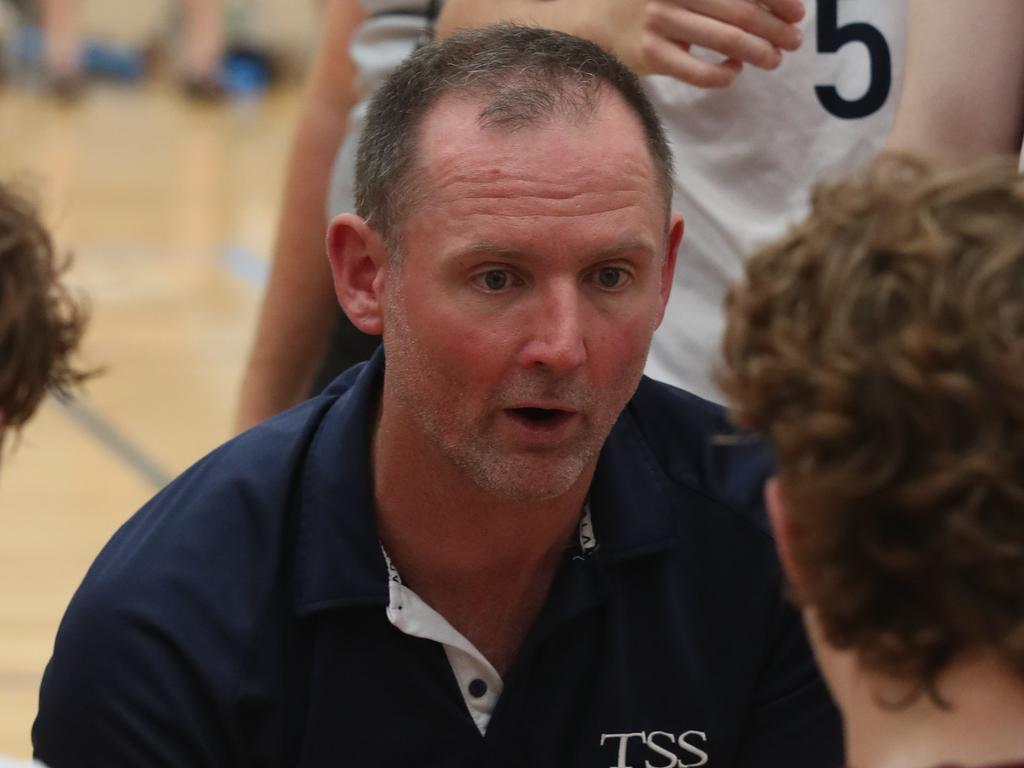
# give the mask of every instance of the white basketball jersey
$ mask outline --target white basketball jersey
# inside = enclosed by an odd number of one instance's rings
[[[887,136],[898,99],[897,87],[903,63],[905,9],[903,0],[809,0],[802,27],[805,41],[798,52],[784,53],[782,65],[772,72],[746,66],[729,89],[704,90],[664,77],[645,77],[647,89],[672,141],[676,166],[675,209],[685,217],[685,229],[671,298],[663,324],[655,335],[646,373],[711,399],[720,399],[712,382],[712,367],[717,364],[723,321],[722,303],[728,284],[741,276],[743,261],[756,247],[779,236],[806,213],[810,189],[816,180],[846,172],[874,158]]]

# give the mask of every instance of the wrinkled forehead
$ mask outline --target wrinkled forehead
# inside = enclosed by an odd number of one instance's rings
[[[584,185],[597,190],[613,187],[630,188],[661,202],[663,195],[641,121],[617,93],[604,89],[594,97],[592,109],[548,110],[528,122],[494,120],[493,101],[480,95],[445,95],[424,117],[417,131],[416,165],[412,181],[418,187],[420,202],[460,193],[477,194],[488,184],[504,187],[491,193],[530,196],[538,185],[557,195],[555,187]]]

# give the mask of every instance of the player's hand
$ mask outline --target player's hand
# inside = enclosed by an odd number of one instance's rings
[[[631,0],[592,1],[590,20],[602,29],[594,29],[593,37],[611,47],[628,64],[642,74],[664,74],[697,86],[710,88],[730,86],[744,64],[772,70],[782,62],[782,51],[794,51],[802,44],[802,33],[796,25],[805,15],[803,0]],[[708,61],[691,54],[690,46],[697,46],[720,53],[724,60],[718,62]]]

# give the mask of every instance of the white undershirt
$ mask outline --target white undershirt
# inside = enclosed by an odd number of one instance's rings
[[[446,619],[403,583],[397,569],[381,544],[388,569],[389,587],[389,604],[386,610],[389,621],[402,632],[408,635],[441,643],[443,647],[468,710],[481,735],[485,735],[493,711],[503,688],[503,681],[493,666],[473,644],[452,626]],[[580,549],[587,554],[597,546],[590,514],[589,505],[585,505],[578,530]]]

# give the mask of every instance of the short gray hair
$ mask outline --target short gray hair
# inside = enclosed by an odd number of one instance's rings
[[[486,95],[488,100],[479,117],[480,126],[516,130],[554,116],[582,122],[593,114],[603,87],[619,93],[641,122],[667,212],[671,205],[673,178],[672,155],[659,120],[636,75],[611,54],[594,43],[557,31],[511,24],[502,24],[465,31],[429,44],[415,52],[385,80],[373,98],[358,149],[354,189],[357,213],[382,236],[393,252],[398,249],[398,225],[402,213],[407,213],[413,197],[410,171],[417,155],[417,132],[422,119],[441,98],[450,93]]]

